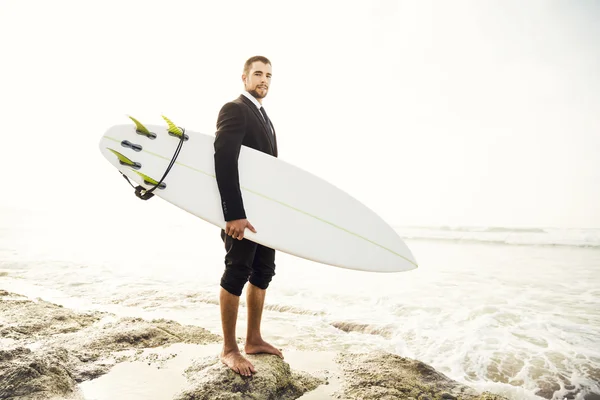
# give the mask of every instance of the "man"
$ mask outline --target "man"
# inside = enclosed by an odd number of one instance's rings
[[[275,272],[275,250],[244,239],[245,228],[256,233],[255,229],[246,217],[239,182],[238,159],[241,146],[244,145],[277,157],[277,147],[274,129],[262,105],[262,101],[267,95],[271,81],[272,71],[270,60],[261,56],[256,56],[247,60],[244,66],[242,78],[245,90],[237,99],[224,105],[220,111],[217,122],[217,130],[214,144],[215,152],[215,171],[221,199],[226,228],[220,233],[226,247],[225,270],[221,280],[220,303],[224,345],[221,357],[222,362],[241,375],[250,376],[256,371],[253,365],[241,353],[237,345],[235,331],[240,298],[244,285],[249,281],[247,289],[247,306],[248,316],[247,335],[244,350],[246,354],[268,353],[283,357],[280,351],[262,339],[260,326],[266,290]]]

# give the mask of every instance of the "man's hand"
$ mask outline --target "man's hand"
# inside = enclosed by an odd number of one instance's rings
[[[225,233],[235,239],[243,240],[245,230],[246,228],[255,233],[257,232],[250,222],[246,219],[237,219],[239,220],[228,221],[226,224]]]

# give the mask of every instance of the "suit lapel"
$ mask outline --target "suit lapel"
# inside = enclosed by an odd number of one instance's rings
[[[244,95],[240,95],[240,99],[250,108],[260,122],[263,128],[263,130],[271,146],[273,153],[276,154],[276,150],[275,144],[269,133],[269,129],[267,126],[267,124],[262,115],[253,102]],[[273,137],[274,139],[275,132],[271,123],[271,130],[273,133]]]

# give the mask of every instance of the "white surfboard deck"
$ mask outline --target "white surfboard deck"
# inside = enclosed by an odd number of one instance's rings
[[[238,163],[241,189],[247,218],[257,230],[256,234],[246,229],[245,238],[255,242],[302,258],[337,267],[374,272],[401,272],[417,268],[417,264],[411,252],[394,229],[364,205],[346,193],[325,181],[282,160],[242,145]],[[223,229],[225,225],[214,168],[214,136],[186,130],[189,140],[185,141],[176,162],[164,181],[166,189],[155,189],[154,194],[204,220]],[[100,140],[100,150],[106,159],[129,178],[148,189],[154,185],[144,183],[144,179],[129,166],[122,165],[111,149],[142,165],[137,171],[158,181],[163,175],[181,139],[168,134],[166,125],[145,125],[157,137],[152,139],[137,133],[135,124],[126,125],[116,125],[107,130]],[[141,151],[136,151],[121,144],[126,140],[142,147]]]

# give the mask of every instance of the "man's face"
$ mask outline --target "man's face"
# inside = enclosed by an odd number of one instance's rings
[[[242,75],[246,91],[253,95],[255,98],[260,99],[266,97],[270,85],[272,73],[271,65],[256,61],[252,65],[246,76],[246,74]]]

